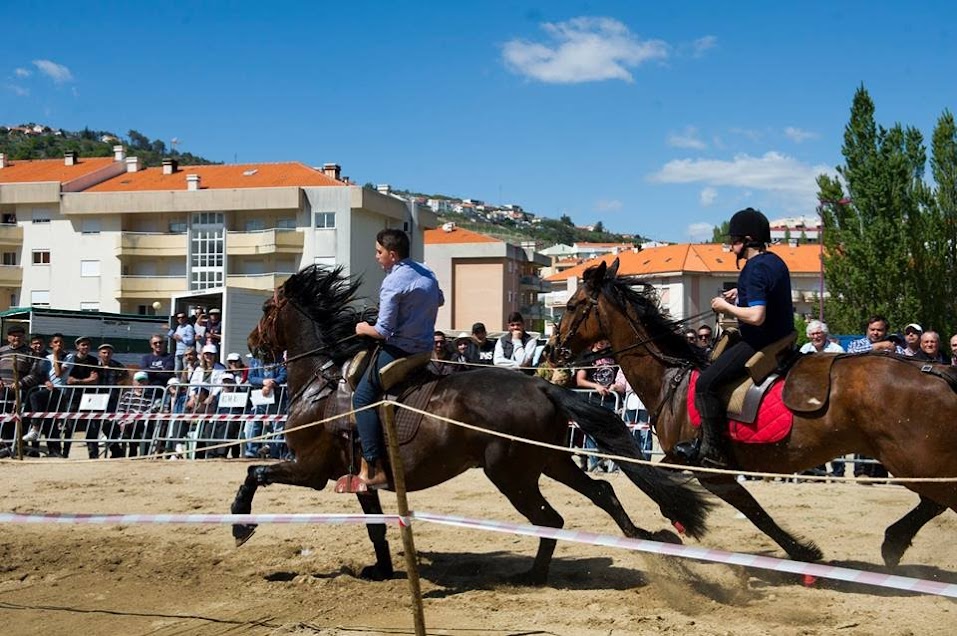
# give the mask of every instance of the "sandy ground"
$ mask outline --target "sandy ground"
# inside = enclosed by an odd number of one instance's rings
[[[413,634],[406,570],[397,528],[388,530],[398,579],[377,583],[360,580],[354,575],[373,558],[365,531],[357,526],[263,525],[249,543],[236,549],[227,526],[5,526],[0,527],[0,623],[4,634],[366,634]],[[547,587],[514,587],[506,579],[530,566],[536,539],[417,523],[415,530],[429,634],[634,634],[657,633],[758,635],[870,634],[891,635],[953,634],[957,629],[957,604],[954,600],[825,580],[808,589],[793,575],[662,558],[603,547],[560,543]],[[225,513],[246,470],[241,461],[88,463],[41,460],[0,463],[0,510],[20,512]],[[916,503],[916,497],[901,487],[753,482],[748,486],[786,528],[818,542],[830,564],[881,571],[880,549],[884,528]],[[410,506],[420,511],[524,522],[479,471],[472,471],[438,488],[410,495]],[[925,527],[895,573],[957,584],[957,516],[949,511]],[[258,492],[253,512],[359,512],[354,497],[273,485]],[[784,554],[732,509],[721,504],[711,517],[711,531],[702,545],[780,557]],[[618,534],[613,522],[576,493],[545,479],[544,493],[566,520],[566,528]],[[643,527],[654,530],[666,527],[653,505],[625,479],[614,474],[611,479],[631,516]],[[395,495],[383,494],[386,512],[395,512]]]

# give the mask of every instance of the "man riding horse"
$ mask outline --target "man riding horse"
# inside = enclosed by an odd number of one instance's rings
[[[432,271],[409,258],[410,246],[408,236],[399,229],[386,229],[379,232],[376,239],[376,260],[386,273],[380,289],[378,318],[374,326],[362,320],[355,325],[355,333],[360,336],[368,336],[380,342],[367,370],[358,382],[353,397],[353,407],[357,410],[381,400],[382,391],[379,373],[384,366],[398,359],[432,350],[436,316],[440,306],[444,304],[444,296]],[[362,448],[361,470],[358,477],[365,489],[374,489],[387,485],[388,477],[384,470],[382,459],[384,453],[382,429],[376,409],[367,408],[356,413],[356,422]]]
[[[781,258],[766,249],[771,240],[768,219],[759,211],[748,208],[734,213],[729,224],[730,243],[738,264],[743,258],[747,262],[738,277],[737,286],[712,299],[711,306],[715,312],[729,314],[738,320],[741,340],[730,346],[709,366],[703,369],[698,379],[695,404],[701,416],[701,438],[676,445],[676,452],[690,462],[712,467],[726,467],[728,463],[724,433],[727,427],[726,406],[718,391],[722,386],[746,373],[745,364],[759,350],[791,333],[794,329],[789,269]]]

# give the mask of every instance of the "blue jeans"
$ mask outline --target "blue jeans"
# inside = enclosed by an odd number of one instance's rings
[[[378,402],[382,396],[379,372],[386,365],[403,356],[395,349],[380,347],[369,367],[360,380],[353,395],[353,408],[358,409]],[[370,463],[382,457],[384,453],[384,442],[379,417],[376,409],[367,409],[356,413],[357,428],[361,443],[363,457]]]
[[[263,420],[251,420],[246,423],[244,428],[243,435],[244,439],[248,440],[254,438],[260,437],[263,432]],[[262,442],[258,440],[254,442],[247,441],[245,444],[244,456],[247,458],[253,458],[257,457],[259,452],[262,447]],[[261,407],[257,407],[253,414],[260,415],[259,411]]]
[[[652,431],[648,428],[639,428],[637,427],[633,429],[633,435],[638,445],[641,452],[641,459],[650,461],[652,448]],[[637,423],[647,424],[649,418],[647,410],[638,410],[630,409],[624,411],[624,421],[630,425]]]

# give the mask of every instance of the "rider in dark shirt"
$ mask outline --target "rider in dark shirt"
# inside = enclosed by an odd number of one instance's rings
[[[706,466],[723,467],[728,464],[725,439],[726,417],[725,405],[718,392],[722,385],[744,375],[746,362],[759,350],[785,337],[794,330],[789,269],[781,258],[766,250],[771,238],[768,219],[760,212],[749,207],[736,213],[731,219],[729,231],[732,248],[738,260],[745,259],[746,263],[739,275],[737,287],[711,300],[711,306],[714,311],[732,315],[738,320],[741,340],[725,350],[717,360],[701,372],[697,383],[695,404],[701,415],[701,434],[700,448],[693,443],[683,443],[678,451],[689,459]]]

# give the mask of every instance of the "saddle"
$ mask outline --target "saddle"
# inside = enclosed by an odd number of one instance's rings
[[[398,359],[383,367],[380,371],[380,384],[385,392],[409,377],[413,372],[426,366],[431,359],[431,352],[425,352]],[[347,365],[343,375],[350,388],[354,392],[359,381],[367,369],[372,357],[372,352],[365,350],[359,352]]]
[[[722,388],[721,394],[727,405],[727,415],[729,419],[748,424],[754,423],[763,397],[774,382],[785,371],[793,356],[793,347],[798,332],[792,331],[789,335],[770,344],[754,354],[745,365],[747,372],[745,378],[736,383],[731,383]],[[735,334],[731,333],[722,338],[716,346],[715,351],[718,356],[724,350]]]

